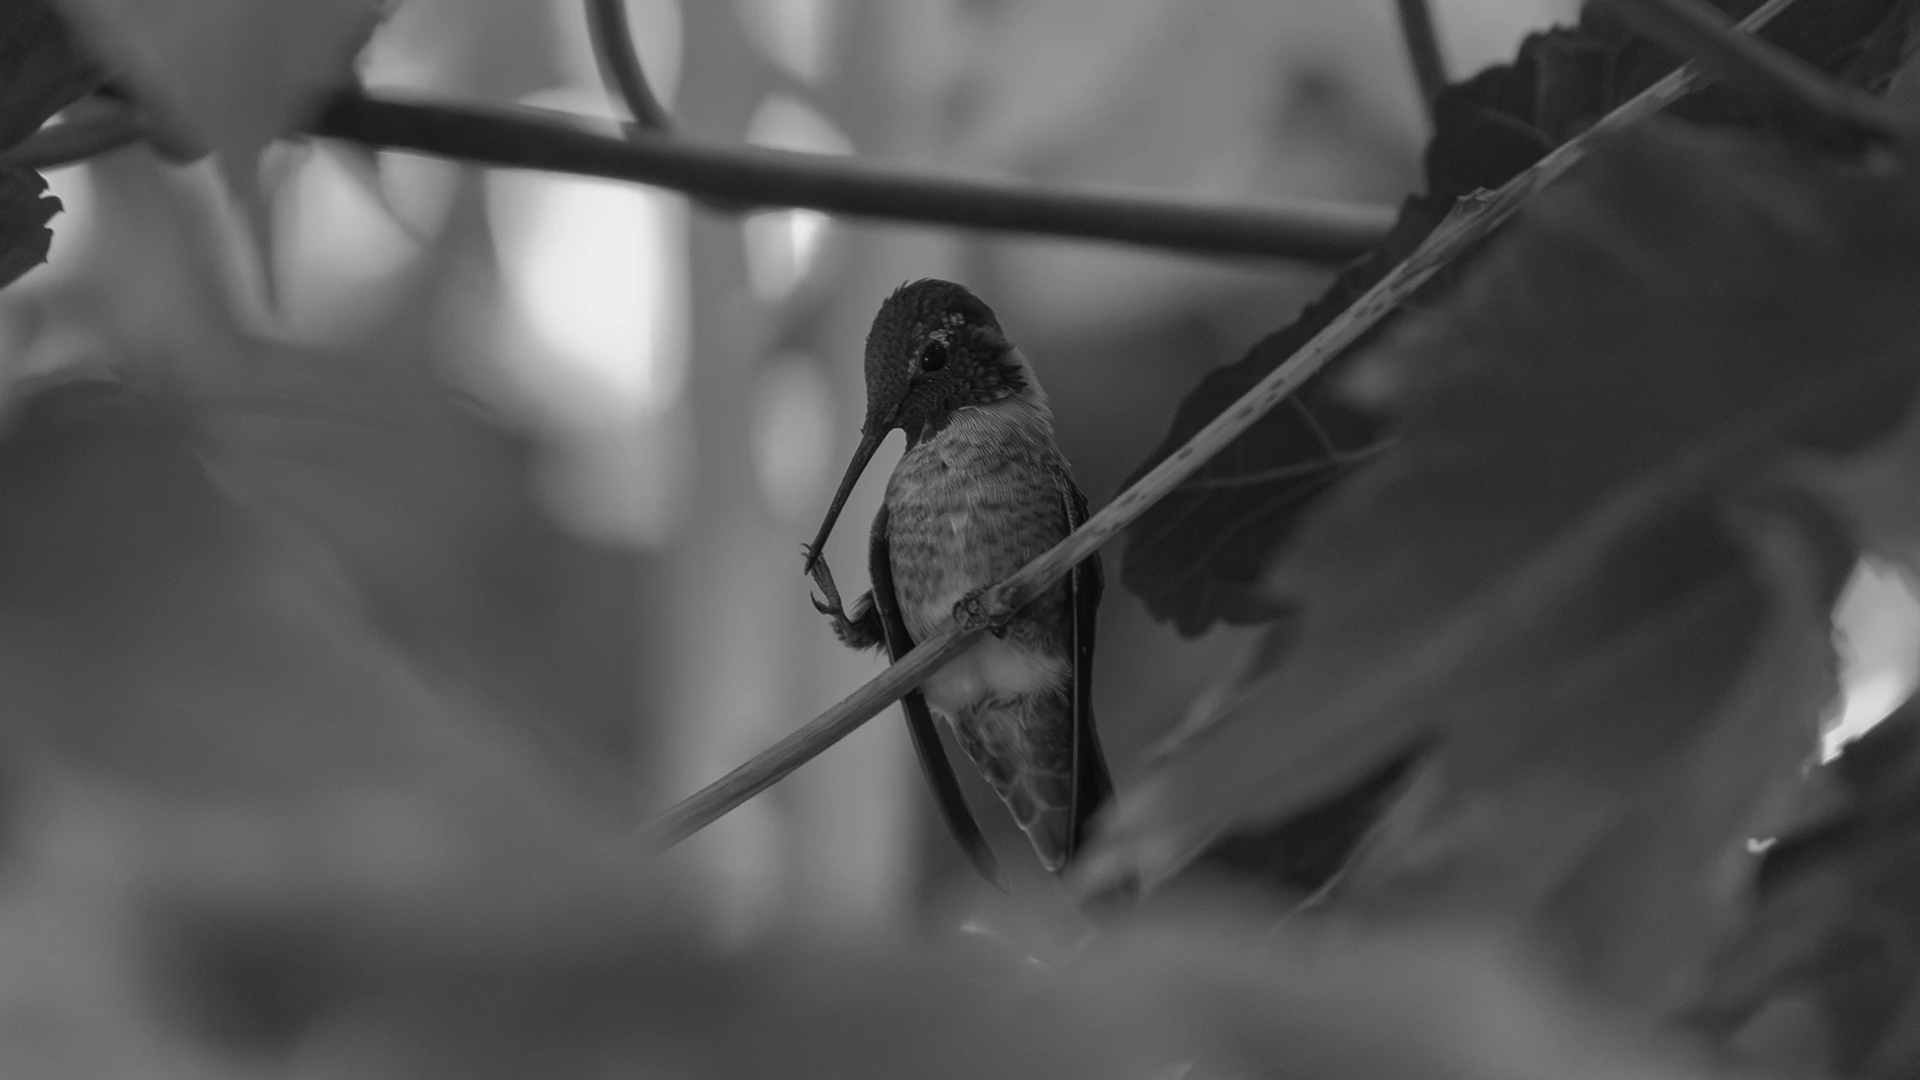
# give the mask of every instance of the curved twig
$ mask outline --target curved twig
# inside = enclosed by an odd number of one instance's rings
[[[1446,66],[1439,44],[1432,12],[1427,0],[1396,0],[1401,29],[1421,99],[1430,111],[1440,92],[1448,84]]]
[[[981,596],[980,612],[971,626],[949,623],[905,657],[829,711],[754,759],[642,826],[642,840],[655,847],[671,846],[753,797],[884,709],[971,642],[987,625],[1006,618],[1032,600],[1178,486],[1342,351],[1394,310],[1442,268],[1472,248],[1512,216],[1535,190],[1557,178],[1584,156],[1595,135],[1624,127],[1657,111],[1709,80],[1697,66],[1690,64],[1660,80],[1485,198],[1463,200],[1417,249],[1258,384],[1057,545]],[[1794,0],[1769,0],[1739,24],[1748,33],[1765,24]]]
[[[585,0],[585,13],[591,38],[604,75],[613,83],[635,123],[648,131],[665,132],[671,128],[671,119],[652,91],[645,74],[632,33],[624,0]]]

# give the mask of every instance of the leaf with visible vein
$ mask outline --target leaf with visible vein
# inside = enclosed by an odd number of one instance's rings
[[[1742,559],[1708,513],[1792,454],[1854,452],[1887,433],[1914,395],[1913,341],[1920,340],[1920,193],[1910,181],[1845,172],[1765,141],[1687,132],[1664,122],[1601,143],[1590,162],[1537,199],[1458,297],[1364,359],[1395,391],[1396,447],[1353,477],[1315,519],[1268,584],[1304,598],[1300,645],[1266,690],[1121,801],[1109,831],[1087,858],[1090,877],[1167,874],[1225,828],[1274,821],[1343,787],[1432,731],[1458,738],[1473,718],[1472,704],[1541,664],[1576,659]],[[1583,740],[1589,755],[1638,754],[1632,728],[1512,716],[1504,771],[1526,768],[1529,740]],[[1697,716],[1711,711],[1742,662],[1696,666]],[[1725,648],[1725,617],[1669,644],[1673,649]]]
[[[1324,326],[1419,244],[1459,196],[1497,187],[1673,68],[1675,60],[1602,11],[1587,11],[1577,27],[1553,29],[1527,38],[1512,64],[1496,66],[1447,89],[1436,103],[1434,136],[1425,153],[1428,193],[1407,200],[1396,228],[1373,256],[1349,269],[1290,325],[1254,345],[1241,360],[1210,372],[1179,406],[1165,440],[1146,458],[1136,477],[1170,454]],[[1262,583],[1262,572],[1314,506],[1348,474],[1339,458],[1375,446],[1382,432],[1378,419],[1327,392],[1345,361],[1337,359],[1302,388],[1292,407],[1268,415],[1129,528],[1121,579],[1154,616],[1193,636],[1217,623],[1252,623],[1284,617],[1293,600]],[[1892,76],[1907,37],[1909,5],[1903,0],[1822,0],[1788,7],[1761,34],[1847,82],[1877,91]],[[1674,105],[1671,113],[1697,122],[1762,127],[1774,123],[1772,115],[1719,88],[1709,87]],[[1717,0],[1730,15],[1743,16],[1757,6],[1756,0]],[[1425,299],[1444,292],[1456,276],[1450,271],[1422,289]],[[1315,422],[1330,438],[1316,437]]]

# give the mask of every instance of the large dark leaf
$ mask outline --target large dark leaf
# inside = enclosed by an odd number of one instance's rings
[[[52,234],[47,222],[62,208],[60,201],[47,193],[46,181],[37,173],[23,168],[0,166],[0,286],[4,286],[45,261],[51,244]]]
[[[1920,316],[1908,299],[1920,285],[1920,194],[1911,183],[1823,167],[1814,158],[1748,139],[1704,136],[1665,122],[1597,147],[1594,159],[1530,206],[1462,296],[1371,354],[1371,385],[1395,387],[1396,450],[1352,479],[1302,536],[1271,584],[1306,599],[1299,646],[1264,690],[1120,802],[1113,829],[1088,862],[1106,874],[1165,873],[1226,827],[1276,820],[1345,786],[1428,733],[1442,730],[1482,786],[1525,775],[1538,763],[1577,761],[1591,782],[1633,784],[1620,770],[1693,750],[1784,612],[1806,608],[1759,584],[1744,540],[1716,511],[1791,452],[1852,453],[1888,434],[1913,398]],[[1675,730],[1598,714],[1563,696],[1582,670],[1605,674],[1608,700],[1695,719]],[[1827,517],[1799,507],[1795,536],[1813,521],[1815,601],[1835,587],[1852,549],[1827,541]],[[1650,634],[1663,641],[1630,676],[1604,658]],[[1778,761],[1779,746],[1756,738],[1756,759]],[[1559,669],[1566,684],[1536,675]]]
[[[100,68],[75,50],[63,24],[38,0],[19,0],[0,5],[0,149],[9,148],[37,129],[46,119],[98,83]],[[47,223],[62,205],[48,194],[45,181],[31,170],[0,166],[0,287],[9,283],[46,260],[52,235]]]
[[[100,67],[75,47],[63,23],[39,0],[11,0],[0,7],[0,149],[9,148],[37,129],[48,118],[97,84],[102,74]]]
[[[1142,474],[1180,446],[1325,325],[1419,243],[1461,194],[1498,186],[1672,68],[1674,61],[1605,15],[1589,12],[1578,27],[1530,36],[1513,65],[1492,68],[1444,92],[1436,104],[1434,137],[1427,152],[1428,193],[1408,200],[1397,227],[1374,255],[1350,269],[1291,325],[1255,345],[1242,360],[1209,373],[1178,409],[1169,433],[1135,474]],[[1343,366],[1336,361],[1293,398],[1239,438],[1130,528],[1122,578],[1157,618],[1175,623],[1184,634],[1198,634],[1216,622],[1243,623],[1275,618],[1290,610],[1292,598],[1262,587],[1262,571],[1315,502],[1349,472],[1354,454],[1366,451],[1382,434],[1378,420],[1337,401],[1325,389]],[[1771,24],[1765,36],[1853,81],[1877,89],[1897,66],[1907,27],[1907,0],[1805,0]],[[1679,115],[1706,122],[1754,125],[1770,121],[1732,95],[1712,89],[1678,106]],[[1738,16],[1757,5],[1753,0],[1723,0],[1719,6]],[[1427,285],[1428,296],[1447,288],[1453,274]]]
[[[631,750],[639,568],[632,554],[574,537],[557,523],[539,499],[532,442],[436,375],[435,281],[409,285],[410,298],[369,338],[329,351],[276,349],[262,344],[229,377],[207,419],[212,462],[248,498],[289,523],[350,575],[377,623],[421,659],[487,694],[532,726],[536,739],[618,800]]]

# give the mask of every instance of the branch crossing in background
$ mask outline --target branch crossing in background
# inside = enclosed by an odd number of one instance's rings
[[[1794,113],[1815,126],[1878,141],[1898,140],[1906,126],[1884,102],[1826,75],[1806,61],[1751,34],[1740,34],[1725,15],[1700,0],[1605,0],[1636,30],[1681,56],[1685,56],[1742,89]]]
[[[1302,200],[1273,200],[1257,205],[1210,205],[1147,195],[1055,189],[1010,181],[945,177],[898,170],[842,157],[704,143],[678,137],[613,138],[586,131],[587,121],[545,110],[472,108],[449,104],[397,101],[350,92],[337,96],[309,128],[310,133],[380,148],[414,151],[475,165],[587,175],[675,189],[716,205],[744,208],[803,207],[854,217],[1093,240],[1201,254],[1336,263],[1357,256],[1377,244],[1392,226],[1393,212],[1387,207]],[[90,114],[48,125],[1,157],[0,161],[43,169],[68,164],[125,145],[141,136],[135,115],[126,105],[104,102]]]
[[[1385,208],[1297,200],[1258,206],[1210,206],[1151,196],[1052,189],[1014,182],[917,174],[840,157],[700,142],[678,137],[634,141],[600,136],[541,112],[398,101],[348,92],[336,98],[310,129],[312,133],[386,148],[416,151],[478,165],[556,171],[650,184],[741,207],[804,207],[850,216],[1118,242],[1198,253],[1325,261],[1349,259],[1377,243],[1391,226],[1392,213]]]
[[[635,124],[646,131],[665,133],[671,130],[671,118],[653,93],[644,71],[633,36],[624,0],[585,0],[585,14],[591,38],[604,75],[618,92]]]
[[[1429,112],[1448,81],[1445,61],[1439,45],[1435,21],[1428,0],[1395,0],[1403,36],[1417,87],[1422,101]]]

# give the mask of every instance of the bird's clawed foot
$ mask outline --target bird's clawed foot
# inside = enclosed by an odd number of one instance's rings
[[[850,613],[846,610],[829,569],[823,559],[816,559],[809,550],[808,563],[814,582],[826,596],[825,600],[810,595],[809,599],[817,611],[829,618],[837,638],[850,648],[861,649],[873,648],[882,643],[883,633],[870,591],[857,599]]]
[[[971,629],[984,627],[995,636],[1003,639],[1012,620],[1011,613],[997,613],[989,609],[984,600],[985,589],[974,589],[955,603],[952,616],[956,623],[964,628]]]

